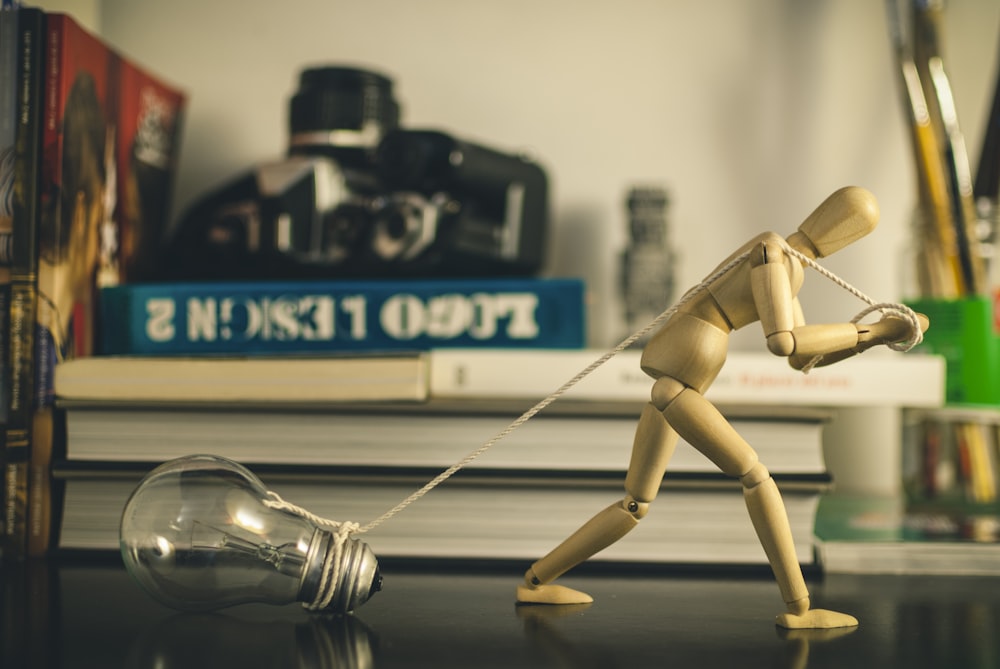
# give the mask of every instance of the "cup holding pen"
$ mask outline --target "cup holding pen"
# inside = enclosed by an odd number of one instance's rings
[[[942,244],[933,221],[935,213],[918,206],[914,215],[911,238],[903,260],[902,284],[905,296],[904,303],[916,311],[928,315],[931,325],[916,350],[940,355],[946,360],[946,379],[945,400],[949,404],[1000,405],[1000,325],[996,306],[998,282],[993,280],[994,275],[1000,274],[1000,263],[995,257],[998,250],[994,239],[1000,208],[992,207],[989,212],[982,210],[975,234],[968,250],[983,267],[985,278],[979,291],[970,292],[964,286],[957,252]]]
[[[942,356],[946,361],[945,397],[947,404],[1000,405],[1000,343],[994,327],[994,302],[989,296],[972,296],[953,299],[923,298],[905,300],[906,304],[916,311],[928,316],[931,326],[924,335],[923,342],[915,349]]]

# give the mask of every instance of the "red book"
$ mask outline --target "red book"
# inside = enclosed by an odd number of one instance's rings
[[[28,554],[37,555],[47,552],[54,528],[50,470],[58,427],[53,409],[53,372],[58,363],[93,352],[97,287],[117,284],[141,265],[165,226],[185,97],[180,90],[146,71],[83,28],[65,13],[46,14],[45,73],[40,215],[37,232],[37,287],[33,358],[34,397],[30,430],[30,476],[28,488]]]

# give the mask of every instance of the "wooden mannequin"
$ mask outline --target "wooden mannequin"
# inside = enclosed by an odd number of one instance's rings
[[[785,240],[773,232],[759,235],[742,246],[720,268],[747,252],[746,258],[684,303],[653,337],[642,353],[641,369],[654,379],[650,401],[639,419],[625,485],[626,497],[599,513],[526,572],[524,585],[516,589],[519,603],[578,604],[592,601],[590,595],[551,583],[563,573],[618,540],[638,524],[657,493],[680,434],[727,474],[740,479],[750,518],[775,575],[787,612],[777,616],[776,623],[784,628],[832,628],[854,626],[859,622],[850,615],[822,609],[811,609],[809,595],[795,553],[789,523],[778,488],[753,449],[703,395],[724,365],[730,331],[759,320],[770,350],[800,369],[821,354],[820,366],[854,355],[878,344],[904,341],[912,336],[910,320],[890,314],[873,324],[845,323],[807,326],[796,296],[804,280],[803,263],[785,251],[786,245],[812,259],[827,256],[871,232],[878,222],[878,208],[874,196],[864,189],[849,186],[832,194]]]

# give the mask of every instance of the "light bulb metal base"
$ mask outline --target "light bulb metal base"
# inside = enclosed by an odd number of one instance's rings
[[[350,536],[337,547],[338,539],[329,531],[318,528],[311,544],[298,600],[311,609],[326,612],[343,614],[354,610],[382,588],[382,578],[376,557],[368,544]]]

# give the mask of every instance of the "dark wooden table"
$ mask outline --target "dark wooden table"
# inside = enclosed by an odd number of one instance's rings
[[[245,605],[210,614],[180,614],[150,600],[115,562],[60,561],[49,564],[32,563],[31,568],[4,566],[2,667],[137,667],[158,669],[210,667],[341,668],[366,667],[574,667],[821,668],[877,667],[991,669],[1000,668],[1000,579],[966,578],[817,576],[810,585],[818,604],[855,614],[862,624],[851,632],[786,633],[774,626],[773,617],[782,607],[774,584],[766,574],[667,572],[626,576],[623,571],[584,571],[564,580],[595,595],[595,603],[584,607],[517,607],[512,600],[519,570],[463,570],[455,574],[385,565],[385,588],[351,617],[333,618],[308,613],[298,606]]]

